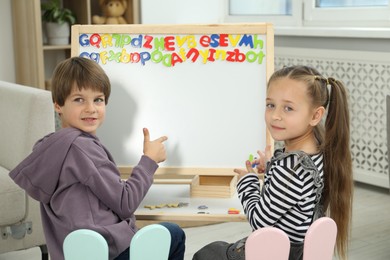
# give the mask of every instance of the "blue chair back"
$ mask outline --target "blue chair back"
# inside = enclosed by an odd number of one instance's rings
[[[106,241],[103,236],[96,232],[91,230],[85,229],[80,229],[74,231],[67,235],[64,241],[63,247],[64,255],[65,260],[109,260],[109,254],[108,245]]]
[[[130,260],[166,260],[168,259],[171,241],[171,237],[170,233],[167,228],[161,225],[157,224],[151,224],[140,229],[134,236],[130,244]]]

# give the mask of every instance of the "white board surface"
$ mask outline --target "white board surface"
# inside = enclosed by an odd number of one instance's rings
[[[119,165],[136,165],[142,153],[143,136],[142,128],[147,126],[153,139],[163,135],[169,136],[166,144],[167,160],[159,166],[165,167],[194,168],[242,168],[249,154],[255,154],[258,149],[264,149],[268,141],[264,119],[266,82],[273,69],[273,35],[268,24],[241,26],[237,25],[165,26],[148,26],[144,25],[120,26],[74,26],[72,30],[72,56],[85,56],[93,59],[101,65],[109,76],[112,86],[112,90],[107,109],[106,121],[98,131],[97,135],[110,151]],[[197,59],[192,56],[187,56],[191,51],[200,53]],[[145,43],[152,38],[158,42],[150,41],[150,47]],[[170,38],[161,46],[161,40]],[[144,65],[139,59],[144,57]],[[249,44],[251,38],[254,45]]]

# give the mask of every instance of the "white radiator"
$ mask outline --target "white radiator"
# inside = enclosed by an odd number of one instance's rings
[[[374,52],[346,51],[317,49],[276,47],[275,50],[275,70],[290,65],[300,64],[312,66],[316,68],[326,77],[333,77],[343,82],[346,86],[349,92],[349,101],[351,121],[351,147],[354,170],[354,180],[382,187],[389,188],[389,171],[386,122],[386,95],[390,94],[390,53]]]

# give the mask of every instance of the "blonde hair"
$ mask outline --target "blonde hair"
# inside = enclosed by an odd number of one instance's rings
[[[282,78],[287,78],[303,82],[307,85],[307,93],[312,102],[313,107],[317,107],[322,106],[327,109],[327,113],[325,124],[318,124],[314,129],[314,134],[317,139],[320,149],[324,155],[324,188],[321,201],[324,208],[335,221],[338,229],[336,244],[337,253],[343,259],[347,257],[348,243],[352,214],[353,186],[352,163],[350,148],[350,121],[346,89],[344,85],[339,81],[332,78],[324,78],[316,69],[306,66],[293,66],[282,68],[274,73],[269,80],[268,85],[275,80]]]

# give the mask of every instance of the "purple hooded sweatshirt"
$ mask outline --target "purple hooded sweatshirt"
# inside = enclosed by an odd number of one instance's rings
[[[41,213],[46,241],[51,259],[58,260],[64,259],[62,247],[65,237],[74,230],[84,228],[93,230],[103,235],[109,246],[110,259],[114,258],[129,247],[131,240],[136,230],[134,213],[149,189],[153,181],[153,176],[158,167],[156,163],[146,156],[142,156],[139,163],[135,166],[130,178],[125,181],[121,180],[119,172],[113,158],[107,150],[100,142],[97,137],[73,128],[64,128],[43,138],[37,142],[32,153],[10,172],[10,177],[33,198],[41,202]]]

